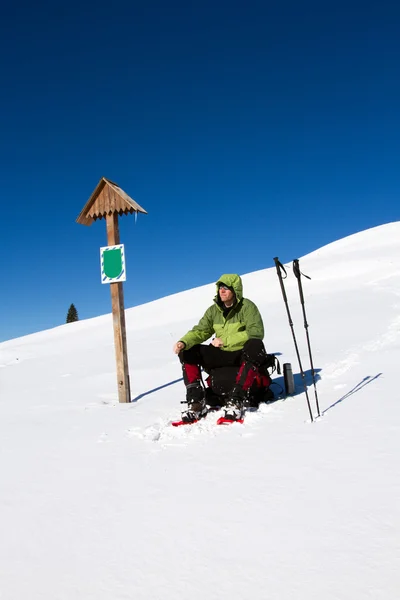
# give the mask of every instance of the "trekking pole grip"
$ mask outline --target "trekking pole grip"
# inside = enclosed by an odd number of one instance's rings
[[[293,263],[293,271],[298,281],[300,300],[302,305],[304,305],[304,298],[303,291],[300,279],[301,278],[301,274],[299,264],[299,260],[294,258]]]
[[[285,269],[282,264],[276,256],[273,260],[274,260],[279,280],[281,288],[282,293],[285,303],[287,302],[287,298],[284,285],[283,284],[283,280],[281,272],[281,268],[284,272],[286,277],[287,275]]]

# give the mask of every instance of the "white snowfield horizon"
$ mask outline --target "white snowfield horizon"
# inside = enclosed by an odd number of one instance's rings
[[[110,314],[0,343],[0,600],[143,599],[160,600],[243,600],[397,600],[400,596],[400,468],[400,394],[397,390],[397,374],[400,357],[400,221],[363,231],[328,245],[300,259],[301,271],[312,279],[302,279],[322,417],[312,424],[310,420],[288,321],[275,267],[243,275],[244,296],[256,302],[264,319],[266,351],[278,354],[281,364],[291,362],[296,380],[296,394],[247,414],[244,424],[217,428],[215,414],[190,427],[173,428],[170,423],[179,416],[185,394],[179,361],[172,351],[173,344],[201,318],[215,295],[215,282],[126,310],[127,333],[132,403],[118,404],[112,319]],[[315,403],[297,282],[290,264],[285,264],[288,274],[285,285],[314,413]],[[282,384],[282,377],[274,373],[273,380]]]

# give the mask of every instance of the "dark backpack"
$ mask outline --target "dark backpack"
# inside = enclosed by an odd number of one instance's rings
[[[256,371],[256,376],[252,385],[248,390],[247,405],[251,407],[258,407],[261,402],[266,402],[274,400],[274,394],[270,388],[272,382],[271,376],[276,370],[279,375],[281,371],[278,359],[273,355],[267,355],[266,361]],[[206,402],[211,406],[220,406],[224,404],[227,397],[235,384],[236,378],[238,371],[238,367],[231,366],[229,367],[220,367],[212,370],[206,380]]]

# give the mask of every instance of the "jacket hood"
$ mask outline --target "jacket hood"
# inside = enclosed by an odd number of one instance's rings
[[[232,287],[235,293],[238,304],[243,298],[243,286],[241,278],[238,274],[223,274],[218,280],[216,284],[216,290],[217,294],[216,295],[215,300],[218,304],[219,297],[218,290],[220,283],[224,284],[229,287]]]

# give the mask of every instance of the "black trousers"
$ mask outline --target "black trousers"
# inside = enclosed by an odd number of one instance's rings
[[[182,351],[179,356],[183,369],[183,374],[185,385],[192,383],[200,378],[200,366],[211,376],[211,386],[216,393],[228,393],[235,383],[238,383],[237,379],[239,372],[243,372],[243,377],[240,378],[247,387],[246,379],[248,370],[252,368],[256,369],[264,364],[267,359],[266,351],[262,340],[256,339],[250,339],[245,344],[243,349],[235,351],[228,351],[222,350],[211,345],[196,345],[186,351]]]

